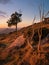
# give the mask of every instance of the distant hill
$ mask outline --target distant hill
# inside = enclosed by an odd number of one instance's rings
[[[15,31],[15,28],[0,28],[0,34],[7,34],[11,32]],[[19,30],[19,29],[18,28],[18,30]]]

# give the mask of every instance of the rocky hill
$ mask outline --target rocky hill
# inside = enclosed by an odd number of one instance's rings
[[[34,24],[27,27],[23,28],[16,33],[16,31],[5,35],[0,35],[0,65],[49,65],[49,24],[46,24],[42,22],[39,23],[35,24]]]

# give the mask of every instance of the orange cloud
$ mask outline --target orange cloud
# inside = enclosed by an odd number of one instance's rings
[[[18,23],[18,28],[20,28],[28,26],[32,24],[32,21],[29,22],[28,20],[22,20],[22,22]],[[8,19],[9,18],[1,18],[0,23],[0,28],[7,28],[8,26],[8,24],[6,23]],[[12,29],[14,27],[15,29],[15,26],[12,26]]]
[[[6,24],[7,18],[3,18],[3,16],[0,20],[0,28],[4,28],[7,27],[7,22]]]

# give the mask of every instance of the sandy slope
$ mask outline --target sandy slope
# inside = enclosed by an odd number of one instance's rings
[[[24,39],[23,35],[20,36],[16,39],[15,40],[8,48],[10,48],[16,46],[22,46],[20,45],[24,44],[25,38]]]
[[[45,35],[44,38],[41,40],[41,47],[40,47],[41,49],[40,49],[40,52],[38,52],[38,43],[39,41],[37,42],[35,40],[33,40],[34,39],[34,37],[37,39],[38,37],[37,37],[37,34],[33,37],[33,35],[32,34],[33,34],[33,29],[38,30],[40,26],[40,22],[38,27],[38,24],[36,24],[34,26],[29,26],[29,27],[27,27],[25,29],[21,29],[18,33],[18,34],[17,34],[18,36],[16,36],[16,32],[13,32],[12,34],[9,34],[9,36],[8,36],[3,40],[2,41],[8,42],[9,45],[6,46],[4,49],[3,47],[0,47],[1,53],[0,53],[0,65],[49,65],[49,42],[48,41],[49,40],[49,31],[48,30],[49,30],[49,24],[46,26],[46,24],[45,25],[43,24],[43,26],[41,25],[43,27],[44,25],[46,28],[45,29],[47,30],[42,34],[42,37],[45,33],[48,32],[47,34],[48,36]],[[9,43],[12,40],[13,42]],[[41,54],[39,58],[39,54]],[[35,31],[35,34],[37,31]],[[48,30],[46,28],[48,28]],[[7,39],[9,39],[8,41]],[[18,45],[18,48],[17,48]],[[28,33],[28,32],[30,32]],[[30,33],[32,33],[30,34]],[[19,35],[19,34],[21,34]],[[24,37],[26,37],[24,38]],[[13,40],[13,39],[15,39]],[[37,28],[37,29],[36,29]],[[27,33],[26,32],[27,32]],[[24,34],[24,35],[23,35]],[[6,43],[7,44],[7,43]],[[3,44],[2,45],[3,45]]]

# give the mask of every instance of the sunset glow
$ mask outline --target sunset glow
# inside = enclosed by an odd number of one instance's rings
[[[5,1],[1,0],[0,3],[0,28],[7,28],[8,27],[6,22],[8,22],[6,21],[10,18],[11,14],[15,12],[16,11],[18,11],[18,13],[21,9],[22,17],[22,22],[18,24],[18,27],[24,27],[32,24],[33,23],[33,19],[36,15],[36,21],[34,22],[38,22],[39,20],[39,12],[38,8],[40,4],[40,3],[44,2],[44,10],[45,12],[43,13],[47,13],[49,10],[49,0],[8,0],[10,1],[3,0]],[[48,14],[48,16],[49,16],[49,15]]]

